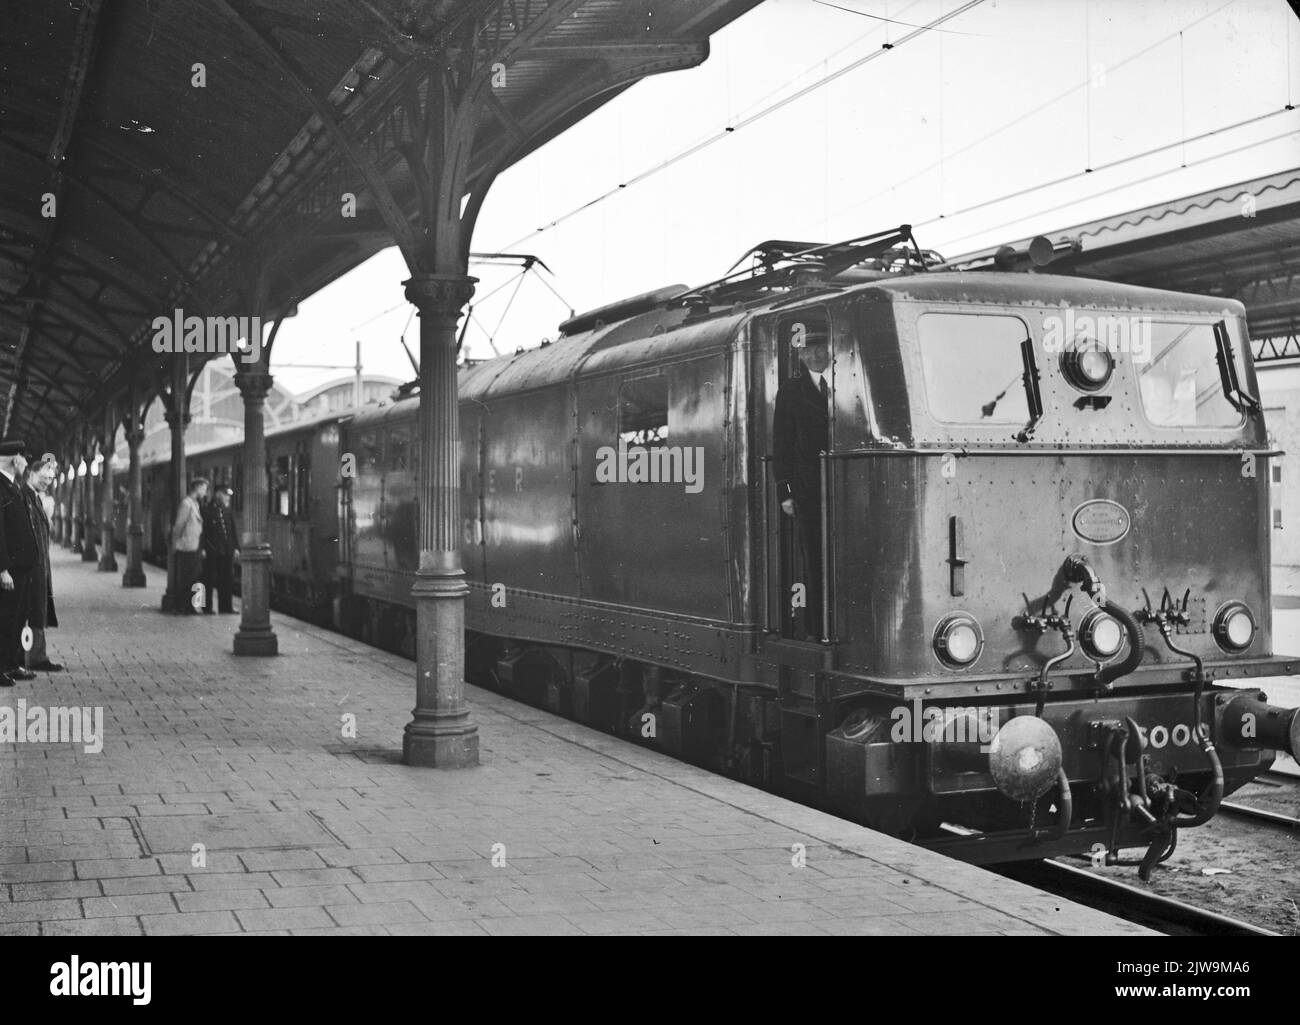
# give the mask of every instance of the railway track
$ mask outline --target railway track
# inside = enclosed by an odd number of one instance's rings
[[[1169,935],[1188,936],[1277,936],[1275,932],[1168,897],[1159,895],[1058,861],[1045,860],[1001,865],[991,869],[999,874]]]
[[[1221,802],[1219,808],[1220,812],[1236,818],[1262,822],[1291,829],[1300,830],[1300,818],[1232,802]]]
[[[1264,808],[1260,808],[1234,801],[1223,801],[1220,805],[1220,812],[1234,818],[1259,822],[1294,830],[1300,830],[1300,818]],[[1269,771],[1257,778],[1253,784],[1278,789],[1295,789],[1300,786],[1300,777],[1288,772]]]

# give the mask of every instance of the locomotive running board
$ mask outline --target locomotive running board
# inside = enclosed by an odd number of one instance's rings
[[[873,692],[902,700],[971,697],[1021,699],[1028,690],[1026,682],[1030,674],[1027,670],[1011,678],[1006,674],[958,675],[920,678],[915,680],[853,675],[851,682]],[[1210,681],[1242,680],[1248,682],[1261,678],[1292,676],[1300,672],[1300,657],[1289,655],[1205,662],[1205,669]],[[1114,682],[1112,692],[1144,687],[1183,686],[1190,682],[1191,663],[1146,664]],[[1078,672],[1062,671],[1052,677],[1053,694],[1095,691],[1096,685],[1091,671]],[[842,677],[834,683],[837,691],[850,683],[849,678]]]
[[[1080,851],[1093,849],[1094,844],[1107,848],[1111,839],[1110,826],[1100,825],[1070,829],[1062,838],[1027,839],[1027,829],[991,833],[957,834],[914,841],[917,845],[955,859],[977,865],[984,865],[1023,860],[1027,858],[1050,858],[1065,855],[1078,855]],[[1146,827],[1139,825],[1123,825],[1118,832],[1118,848],[1148,848],[1150,840],[1142,835]],[[1039,825],[1045,827],[1050,825],[1050,821]]]
[[[838,666],[837,649],[834,645],[784,638],[767,637],[763,640],[762,657],[777,664],[810,670],[833,671]]]

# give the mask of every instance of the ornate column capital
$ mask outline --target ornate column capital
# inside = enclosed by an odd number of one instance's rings
[[[145,430],[142,424],[140,425],[127,428],[124,432],[125,438],[130,448],[137,448],[143,442],[145,435]]]
[[[478,279],[471,276],[458,274],[414,273],[411,278],[403,282],[406,299],[416,306],[421,316],[428,315],[458,317],[473,295]]]
[[[265,400],[272,388],[274,380],[273,375],[260,368],[247,371],[238,370],[234,376],[235,383],[245,401],[261,402]]]
[[[175,431],[178,421],[178,417],[176,413],[173,409],[168,409],[164,414],[164,419],[169,428]],[[180,419],[183,426],[188,427],[191,421],[190,413],[187,410]]]

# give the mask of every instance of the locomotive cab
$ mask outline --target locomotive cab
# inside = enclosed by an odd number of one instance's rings
[[[1207,819],[1223,795],[1269,767],[1274,751],[1300,748],[1300,716],[1268,705],[1261,692],[1223,687],[1217,681],[1293,673],[1296,659],[1274,657],[1271,646],[1267,469],[1270,458],[1240,303],[1045,275],[936,273],[877,283],[780,311],[755,333],[768,345],[768,392],[799,356],[780,352],[794,325],[812,317],[832,334],[834,389],[827,450],[819,457],[826,545],[820,668],[831,684],[791,682],[787,712],[841,717],[809,762],[826,758],[828,792],[880,823],[936,829],[942,821],[963,827],[955,844],[979,860],[1000,860],[1030,841],[1078,848],[1080,828],[1111,850],[1138,841],[1163,855],[1177,827]],[[791,543],[778,531],[769,533],[768,558],[769,631],[790,646]],[[776,516],[769,473],[764,506]]]

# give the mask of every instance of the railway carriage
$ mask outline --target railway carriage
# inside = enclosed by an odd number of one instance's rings
[[[1273,656],[1270,629],[1268,450],[1241,304],[1045,274],[952,271],[918,249],[907,228],[829,247],[773,242],[755,250],[755,267],[695,290],[676,286],[570,319],[554,343],[466,368],[460,378],[462,560],[469,585],[467,675],[474,682],[975,861],[999,861],[1143,846],[1142,873],[1171,851],[1179,828],[1208,821],[1221,798],[1300,746],[1300,718],[1243,682],[1295,673],[1300,660]],[[336,627],[411,655],[417,540],[417,398],[269,437],[277,603],[307,586],[316,609],[331,600]],[[771,454],[775,395],[810,335],[830,340],[830,438],[816,466],[822,489],[822,573],[811,573],[776,493]],[[803,636],[800,607],[820,602],[824,636]],[[351,456],[355,477],[333,470]]]

